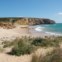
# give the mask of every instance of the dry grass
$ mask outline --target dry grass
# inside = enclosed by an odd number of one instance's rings
[[[0,47],[0,53],[4,51],[4,48]]]
[[[62,49],[58,47],[59,48],[55,48],[52,52],[47,53],[45,56],[40,55],[39,58],[35,53],[32,57],[32,61],[30,62],[62,62]]]

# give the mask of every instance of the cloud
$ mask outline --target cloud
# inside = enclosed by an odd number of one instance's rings
[[[60,12],[57,14],[62,16],[62,12]]]

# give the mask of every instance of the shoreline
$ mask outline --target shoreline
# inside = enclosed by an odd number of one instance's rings
[[[39,37],[44,38],[46,35],[47,37],[54,36],[62,36],[62,35],[58,35],[53,33],[53,34],[49,32],[45,32],[41,31],[41,32],[36,31],[34,27],[33,26],[21,25],[19,26],[15,27],[17,28],[10,29],[6,29],[0,28],[0,41],[5,40],[13,40],[17,38],[22,38],[20,37],[25,36],[30,37],[28,36],[33,37]]]
[[[42,32],[48,35],[60,36],[62,36],[62,33],[54,32],[44,31],[45,27],[38,27],[33,29],[36,29],[34,30],[41,33]]]

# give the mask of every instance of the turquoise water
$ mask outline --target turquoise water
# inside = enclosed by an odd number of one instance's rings
[[[53,33],[62,34],[62,23],[58,23],[54,24],[49,24],[37,25],[35,30],[37,30],[39,32],[43,31],[44,32],[49,33]]]

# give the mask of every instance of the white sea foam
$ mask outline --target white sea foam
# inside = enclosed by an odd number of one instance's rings
[[[43,31],[44,27],[39,27],[35,28],[35,30],[39,32]]]
[[[53,32],[46,31],[46,28],[44,27],[39,27],[39,26],[34,29],[38,32],[42,32],[48,35],[60,36],[62,36],[62,34],[61,33]],[[47,26],[48,26],[48,25],[47,24]]]
[[[62,34],[51,32],[44,32],[47,34],[51,35],[62,36]]]
[[[53,32],[44,32],[44,29],[46,28],[42,27],[36,27],[35,30],[39,32],[43,32],[49,35],[61,36],[62,36],[62,34]]]

